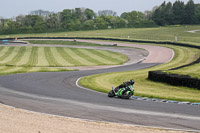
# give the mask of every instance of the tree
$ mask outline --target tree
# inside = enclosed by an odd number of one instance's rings
[[[93,20],[88,20],[84,22],[82,26],[82,29],[85,30],[90,30],[94,29],[94,25],[95,25]]]
[[[45,22],[42,16],[34,15],[28,15],[26,16],[25,16],[24,20],[24,24],[23,25],[27,27],[32,27],[33,28],[35,32],[42,32],[43,30],[43,33],[46,29],[45,24]]]
[[[170,25],[173,24],[173,14],[172,3],[170,2],[168,2],[164,10],[165,14],[164,12],[165,16],[164,18],[166,22],[166,24]]]
[[[95,18],[96,16],[93,10],[92,10],[88,8],[86,8],[84,12],[85,15],[87,20],[90,20]]]
[[[184,20],[185,8],[184,2],[182,2],[178,0],[179,1],[175,1],[172,8],[173,14],[173,24],[184,24]]]
[[[195,17],[194,19],[195,13],[195,5],[193,0],[189,0],[185,7],[185,12],[184,23],[187,24],[193,24],[195,21]]]
[[[109,16],[109,15],[113,16],[117,16],[117,13],[115,11],[111,10],[100,10],[102,11],[98,11],[98,16]]]
[[[106,22],[102,16],[98,16],[94,21],[95,21],[95,28],[98,29],[107,29],[109,24],[110,23]]]
[[[76,19],[76,20],[70,22],[69,25],[68,30],[73,30],[71,31],[76,30],[80,30],[81,28],[81,24],[80,20]]]
[[[106,16],[100,16],[109,24],[107,25],[111,28],[120,28],[128,26],[127,25],[127,21],[124,19],[117,16],[113,16],[110,15]]]
[[[69,24],[70,24],[73,18],[72,14],[72,10],[68,9],[63,10],[60,14],[61,14],[61,25],[63,29],[65,29],[69,28]]]
[[[126,12],[121,15],[121,19],[122,18],[128,21],[128,27],[137,27],[141,25],[143,25],[144,20],[144,16],[145,16],[142,12],[134,11],[130,12]]]
[[[84,9],[79,8],[75,8],[75,10],[72,10],[72,16],[74,17],[71,17],[75,20],[80,20],[82,22],[85,20],[84,15],[84,10],[83,12]]]
[[[144,19],[149,20],[152,18],[153,12],[152,11],[148,11],[148,10],[144,12]]]
[[[5,26],[8,20],[1,18],[0,19],[0,32],[3,32],[5,28]]]
[[[163,22],[163,18],[161,18],[162,14],[161,13],[161,9],[162,11],[161,7],[158,7],[153,13],[152,18],[153,20],[156,24],[161,26],[164,25]]]
[[[47,27],[54,30],[59,30],[60,28],[60,14],[58,13],[52,13],[54,14],[50,14],[46,22]]]
[[[40,9],[38,10],[32,11],[28,14],[31,15],[36,15],[41,16],[45,18],[46,18],[51,14],[54,12],[45,11]]]
[[[194,15],[195,19],[195,24],[200,24],[200,4],[196,4],[195,9],[195,17]]]

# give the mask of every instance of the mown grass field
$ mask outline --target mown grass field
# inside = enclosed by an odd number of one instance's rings
[[[178,38],[178,42],[189,43],[195,45],[200,45],[200,32],[198,31],[195,33],[191,33],[187,31],[198,30],[200,30],[200,25],[196,25],[190,26],[192,25],[185,26],[187,25],[182,26],[176,25],[178,26],[159,27],[155,28],[133,28],[113,29],[101,30],[85,31],[81,31],[65,32],[53,33],[33,34],[20,34],[14,35],[16,34],[10,35],[1,35],[0,38],[11,37],[15,38],[16,37],[107,37],[127,39],[146,40],[168,41],[174,41],[176,35]]]
[[[200,50],[189,48],[176,46],[166,45],[167,47],[172,48],[175,52],[175,56],[171,62],[154,67],[143,70],[133,71],[123,72],[94,75],[82,78],[79,83],[84,86],[88,88],[107,93],[108,92],[110,91],[112,86],[116,86],[125,81],[127,81],[131,79],[135,79],[136,84],[135,85],[135,95],[145,97],[151,97],[164,99],[168,99],[181,101],[200,102],[200,91],[196,89],[189,89],[191,88],[172,86],[167,84],[161,83],[153,82],[147,79],[148,75],[148,71],[157,70],[166,70],[172,68],[190,63],[197,59],[199,56]]]
[[[66,47],[37,47],[27,46],[29,47],[21,46],[1,46],[0,49],[0,73],[1,75],[5,74],[20,73],[28,72],[43,71],[66,71],[71,70],[66,67],[84,66],[88,66],[109,65],[115,65],[122,64],[128,60],[128,57],[124,55],[117,53],[108,51],[91,49],[68,48]]]

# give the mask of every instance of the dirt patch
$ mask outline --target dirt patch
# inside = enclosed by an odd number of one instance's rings
[[[0,104],[0,131],[3,133],[56,133],[103,133],[101,132],[108,133],[120,133],[124,132],[129,133],[178,133],[185,133],[182,131],[177,131],[167,130],[157,129],[145,127],[141,127],[129,125],[117,124],[112,123],[98,122],[83,120],[58,116],[53,116],[51,115],[32,112]]]

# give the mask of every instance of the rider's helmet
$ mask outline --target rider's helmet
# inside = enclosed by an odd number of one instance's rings
[[[131,85],[133,85],[134,84],[134,80],[132,78],[130,81]]]

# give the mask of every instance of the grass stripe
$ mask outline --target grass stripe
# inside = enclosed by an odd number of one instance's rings
[[[0,53],[4,48],[5,47],[0,47]]]
[[[27,64],[31,55],[32,47],[27,47],[25,52],[21,60],[16,63],[16,66],[23,66]]]
[[[101,65],[104,63],[102,62],[97,60],[90,54],[88,50],[82,49],[74,49],[74,52],[78,55],[83,57],[88,61],[86,62],[90,62],[94,64],[95,65]]]
[[[25,67],[30,66],[28,67],[36,66],[36,65],[38,62],[38,47],[32,47],[31,52],[31,54],[28,61],[24,66],[27,66]]]
[[[10,47],[1,47],[2,49],[0,53],[0,57],[4,55],[9,48]]]
[[[18,53],[20,49],[20,47],[14,47],[14,49],[5,60],[0,61],[1,66],[2,65],[5,65],[6,63],[11,61],[11,59],[12,61],[14,57],[15,58]]]
[[[69,49],[64,49],[66,53],[67,51],[68,55],[69,55],[75,60],[79,62],[81,64],[76,64],[79,66],[88,66],[86,65],[91,66],[96,64],[91,62],[90,62],[87,60],[86,60],[84,56],[79,53],[79,51],[78,51],[74,48],[67,48]]]
[[[45,53],[44,47],[39,47],[38,54],[38,62],[36,66],[41,66],[39,67],[43,66],[41,67],[45,66],[49,66],[49,64],[46,58]]]
[[[0,57],[0,61],[2,61],[9,57],[9,56],[15,48],[16,47],[9,47],[7,51],[3,54],[4,55]]]
[[[20,61],[24,55],[26,50],[26,47],[20,47],[19,51],[17,51],[17,55],[11,60],[8,62],[6,62],[6,65],[13,65],[11,66],[16,65],[16,63]]]
[[[100,53],[104,55],[101,56],[110,57],[108,58],[117,62],[121,62],[125,60],[128,60],[128,57],[126,55],[120,54],[116,52],[104,51],[103,51]],[[98,52],[97,49],[96,51]]]
[[[66,60],[61,56],[61,54],[56,47],[52,47],[54,48],[51,48],[52,53],[58,63],[62,65],[60,66],[74,66]]]
[[[90,57],[98,61],[100,63],[97,65],[104,65],[117,64],[112,61],[108,60],[107,59],[102,57],[101,55],[100,57],[100,53],[99,55],[95,50],[91,49],[83,49],[82,51]],[[101,51],[98,52],[101,53]]]
[[[57,49],[59,53],[63,58],[64,59],[68,62],[69,62],[70,65],[68,66],[75,66],[82,65],[80,62],[73,58],[68,54],[69,53],[64,50],[65,49],[69,49],[67,48],[63,48],[57,47]]]
[[[59,64],[53,55],[51,51],[51,49],[52,48],[48,47],[43,48],[45,49],[45,56],[49,64],[49,66],[54,67],[62,66],[63,65]]]
[[[81,53],[85,54],[87,58],[91,58],[90,61],[92,61],[96,62],[97,65],[101,65],[110,64],[111,62],[99,56],[94,52],[91,52],[95,50],[91,49],[78,49],[82,52]]]
[[[101,50],[103,51],[95,50],[90,51],[94,54],[95,54],[106,60],[110,62],[109,64],[121,64],[126,60],[121,58],[123,58],[122,54],[120,57],[118,53],[115,54],[113,51],[112,53],[108,51],[105,51]],[[127,59],[128,61],[128,58]]]

